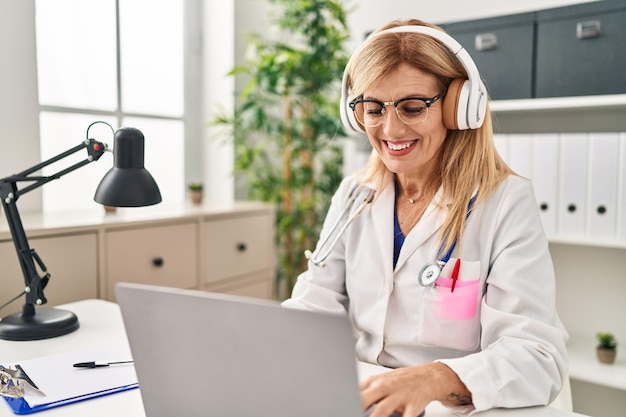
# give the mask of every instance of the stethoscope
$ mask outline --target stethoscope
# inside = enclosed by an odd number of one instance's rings
[[[375,193],[374,190],[364,186],[356,185],[349,194],[347,202],[339,217],[333,225],[330,231],[320,244],[314,253],[307,249],[304,253],[306,258],[316,266],[324,268],[326,265],[325,261],[346,229],[363,210],[369,204],[373,201]],[[432,286],[438,279],[444,267],[451,257],[457,245],[457,239],[455,239],[452,245],[443,257],[424,266],[418,274],[418,280],[419,284],[425,287]],[[358,207],[353,211],[326,250],[321,256],[317,256],[327,244],[337,228],[352,208],[362,190],[368,190],[367,194]],[[477,197],[476,195],[470,199],[466,216],[466,220],[471,212]]]
[[[457,239],[455,238],[454,242],[444,256],[436,261],[425,265],[418,274],[418,281],[421,286],[426,287],[433,286],[441,274],[444,267],[452,255],[457,245]],[[466,221],[470,214],[477,197],[475,194],[469,201],[468,208],[466,215]],[[443,249],[441,247],[439,254]]]
[[[364,209],[369,204],[373,201],[375,194],[375,190],[365,186],[357,185],[350,191],[346,204],[339,217],[325,238],[320,243],[314,254],[309,249],[304,252],[305,257],[316,266],[324,268],[326,265],[325,261],[346,229]],[[329,241],[332,236],[339,225],[350,212],[359,196],[363,194],[362,191],[367,191],[367,193],[358,207],[350,215],[324,253],[320,257],[319,254]]]

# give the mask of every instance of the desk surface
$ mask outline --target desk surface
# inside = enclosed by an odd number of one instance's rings
[[[124,344],[127,340],[119,307],[114,303],[101,300],[86,300],[57,307],[74,312],[79,317],[80,327],[76,332],[60,337],[38,341],[22,342],[0,340],[0,360],[6,363],[10,363],[33,358],[61,353],[70,349],[97,347],[105,343],[119,342]],[[145,417],[140,391],[136,389],[49,410],[34,414],[36,416],[47,417],[64,416],[62,417],[105,416],[117,415],[122,409],[127,417]],[[491,410],[479,415],[486,417],[574,417],[583,415],[544,407],[507,410]],[[427,417],[447,417],[454,415],[438,403],[432,403],[427,409]],[[359,373],[361,377],[380,372],[384,369],[368,364],[359,364]],[[4,400],[0,400],[0,417],[10,416],[14,415]]]

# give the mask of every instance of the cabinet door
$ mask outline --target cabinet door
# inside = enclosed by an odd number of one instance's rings
[[[207,291],[256,298],[269,299],[273,298],[272,287],[273,270],[266,270],[266,271],[239,279],[231,279],[221,284],[204,284],[202,289]]]
[[[560,169],[559,176],[560,194],[557,217],[558,221],[558,233],[565,236],[582,237],[585,233],[586,202],[587,188],[587,170],[588,138],[587,134],[562,134],[560,148]]]
[[[93,299],[98,298],[97,259],[97,240],[95,232],[83,234],[49,237],[42,237],[29,239],[29,245],[39,255],[50,274],[50,280],[44,291],[48,302],[45,306],[53,306],[85,299]],[[25,286],[23,273],[20,267],[13,241],[2,241],[0,245],[0,272],[1,304],[21,293]],[[24,300],[22,299],[13,303],[6,311],[2,310],[3,315],[20,311]]]
[[[553,237],[556,233],[557,227],[557,213],[558,191],[559,182],[558,178],[559,158],[559,136],[556,134],[537,134],[533,136],[533,152],[532,159],[533,161],[532,180],[535,191],[536,198],[539,205],[541,218],[545,232],[549,238]]]
[[[546,10],[538,12],[536,63],[536,97],[558,97],[626,93],[626,73],[623,69],[626,64],[626,55],[623,48],[623,41],[626,37],[626,9],[623,2],[613,2],[603,1]]]
[[[178,224],[112,231],[106,232],[106,293],[104,297],[109,300],[115,301],[115,284],[119,281],[182,288],[197,288],[198,282],[198,264],[195,223]]]
[[[532,97],[533,53],[534,33],[534,13],[523,13],[447,24],[443,27],[460,43],[473,59],[492,99],[503,99],[528,98]]]
[[[617,204],[618,200],[619,144],[620,137],[618,133],[590,133],[589,137],[588,170],[588,180],[589,188],[588,195],[587,228],[588,236],[592,238],[611,240],[617,238]]]
[[[204,269],[203,284],[210,284],[263,271],[269,281],[273,278],[274,252],[273,229],[273,219],[271,215],[255,213],[246,217],[241,217],[213,220],[203,222],[203,261]]]

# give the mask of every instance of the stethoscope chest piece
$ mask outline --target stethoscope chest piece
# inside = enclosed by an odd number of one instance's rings
[[[418,281],[420,285],[424,287],[428,287],[434,285],[441,273],[442,267],[438,262],[433,262],[424,266],[421,270],[418,276]]]
[[[451,257],[457,244],[456,238],[450,247],[444,257],[434,262],[429,263],[422,268],[418,275],[418,282],[421,286],[426,287],[433,286],[439,277],[444,267]],[[469,217],[477,197],[475,194],[469,201],[468,208],[466,215],[466,219]],[[443,248],[439,251],[443,253]]]

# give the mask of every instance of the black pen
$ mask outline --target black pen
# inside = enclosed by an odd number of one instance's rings
[[[80,368],[89,368],[106,367],[114,365],[125,364],[131,364],[134,362],[131,360],[128,360],[124,361],[97,361],[85,362],[77,363],[73,364],[73,367]]]

